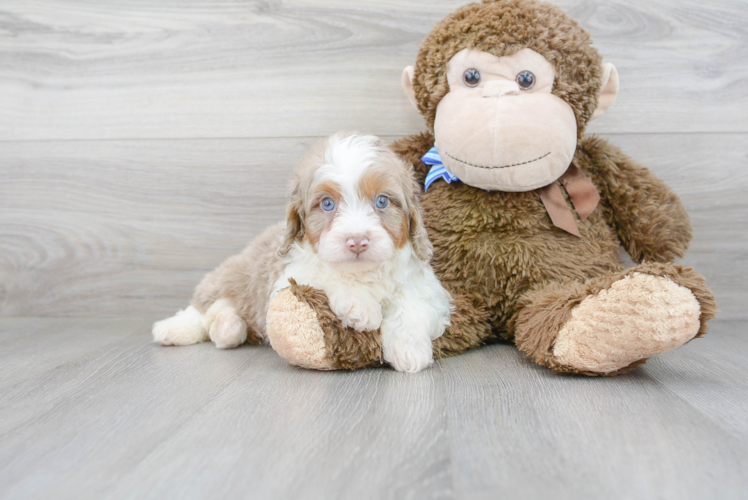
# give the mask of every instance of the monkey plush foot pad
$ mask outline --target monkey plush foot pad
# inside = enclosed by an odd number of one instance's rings
[[[298,285],[293,281],[290,287],[281,291],[270,303],[267,318],[267,333],[272,347],[285,359],[295,365],[310,369],[325,370],[343,369],[347,370],[384,365],[379,332],[359,332],[352,328],[343,326],[329,307],[328,299],[323,291],[304,285]]]
[[[652,356],[666,352],[682,345],[696,336],[700,327],[700,304],[692,292],[665,277],[639,273],[635,273],[615,282],[607,289],[585,299],[571,311],[571,318],[559,332],[553,350],[557,362],[583,372],[610,373]]]
[[[309,304],[298,300],[292,292],[290,287],[281,291],[270,303],[267,318],[267,334],[271,345],[278,354],[292,364],[305,368],[321,370],[329,370],[335,368],[326,353],[324,333],[320,325],[317,314]]]

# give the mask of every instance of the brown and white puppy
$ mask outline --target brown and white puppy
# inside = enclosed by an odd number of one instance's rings
[[[442,335],[448,325],[452,306],[449,294],[440,284],[428,263],[432,250],[420,216],[411,168],[375,136],[337,134],[314,145],[303,157],[296,169],[291,189],[286,222],[270,227],[240,254],[229,258],[198,285],[191,306],[172,317],[153,325],[154,340],[165,345],[187,345],[211,339],[219,348],[233,348],[248,340],[254,343],[266,342],[266,316],[269,302],[280,290],[289,286],[289,279],[323,290],[327,294],[331,308],[344,325],[360,331],[381,330],[384,359],[397,370],[415,372],[427,367],[433,360],[432,340]]]

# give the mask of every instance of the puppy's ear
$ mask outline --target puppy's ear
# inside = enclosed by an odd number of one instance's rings
[[[414,196],[408,200],[409,222],[409,236],[417,257],[425,262],[429,261],[433,255],[433,247],[430,241],[424,224],[421,217],[419,205]]]
[[[430,241],[421,216],[418,195],[420,188],[415,179],[413,166],[408,163],[382,142],[379,143],[380,158],[386,165],[388,170],[391,174],[399,177],[402,190],[405,197],[405,209],[408,222],[409,239],[418,258],[425,262],[429,261],[433,255],[433,247]]]
[[[286,222],[286,229],[284,235],[284,239],[278,251],[278,255],[285,256],[293,243],[302,239],[304,235],[303,216],[303,204],[299,179],[295,178],[289,190],[291,192],[289,202],[287,207]]]
[[[413,168],[398,158],[403,165],[403,190],[406,196],[406,207],[409,220],[409,238],[412,244],[417,257],[425,262],[430,260],[433,255],[433,247],[428,237],[427,231],[423,222],[420,211],[420,206],[417,193],[421,192],[414,176]]]

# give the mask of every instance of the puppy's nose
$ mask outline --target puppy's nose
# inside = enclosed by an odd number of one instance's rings
[[[349,250],[359,255],[367,250],[370,242],[368,238],[364,236],[357,235],[347,238],[346,244]]]

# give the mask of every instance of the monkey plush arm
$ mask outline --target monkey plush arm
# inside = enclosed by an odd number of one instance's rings
[[[677,195],[668,186],[649,171],[626,156],[620,149],[597,137],[586,137],[580,145],[579,166],[589,175],[600,192],[602,204],[609,222],[615,229],[622,244],[634,261],[672,262],[676,258],[682,257],[688,247],[692,234],[689,218]]]

